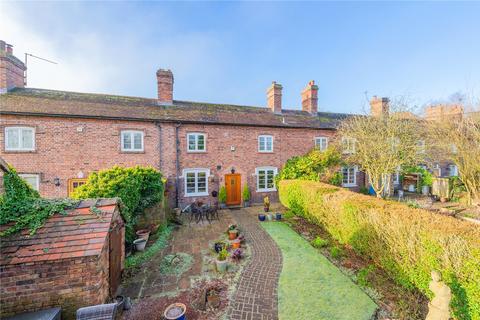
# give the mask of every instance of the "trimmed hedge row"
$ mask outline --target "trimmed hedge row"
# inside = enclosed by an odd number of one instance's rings
[[[412,208],[394,201],[387,201],[352,192],[345,189],[313,181],[284,180],[279,183],[280,202],[295,214],[302,216],[312,222],[322,226],[339,242],[349,245],[360,254],[369,257],[379,266],[386,270],[395,281],[408,288],[416,288],[428,296],[433,297],[428,287],[432,270],[440,271],[444,280],[452,290],[452,298],[451,307],[456,319],[480,320],[480,228],[473,224],[450,217],[435,214],[425,210]]]

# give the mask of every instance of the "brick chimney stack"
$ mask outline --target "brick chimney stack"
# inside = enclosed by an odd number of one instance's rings
[[[370,112],[372,116],[377,117],[388,116],[389,112],[389,104],[390,100],[389,99],[385,97],[379,98],[377,96],[373,96],[373,97],[370,101],[370,105],[371,109]]]
[[[271,86],[268,88],[267,93],[267,106],[272,112],[277,113],[281,113],[282,111],[282,85],[278,84],[274,81],[273,81]]]
[[[173,104],[173,88],[174,80],[172,71],[168,69],[159,69],[156,74],[157,75],[158,93],[158,100],[159,104],[165,105],[169,105]]]
[[[464,110],[463,105],[453,104],[440,104],[436,105],[430,106],[425,109],[425,119],[430,121],[435,120],[442,121],[449,120],[447,121],[456,120],[461,120],[463,116]]]
[[[317,114],[318,110],[318,86],[316,85],[315,84],[314,80],[311,80],[301,94],[302,100],[302,110],[307,112],[311,114]]]
[[[16,87],[23,88],[25,85],[25,79],[24,75],[26,68],[24,64],[20,59],[16,58],[13,54],[13,46],[9,44],[2,40],[0,40],[0,94],[5,93]]]

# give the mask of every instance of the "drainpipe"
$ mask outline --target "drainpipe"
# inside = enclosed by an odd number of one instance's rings
[[[175,192],[175,207],[178,208],[179,206],[179,187],[180,167],[180,158],[179,160],[180,154],[180,148],[179,131],[179,127],[182,125],[178,122],[175,126],[175,131],[176,151],[176,171]]]
[[[155,122],[155,124],[158,129],[159,140],[158,145],[159,167],[159,171],[162,172],[163,165],[162,162],[162,128],[160,123],[159,122]]]

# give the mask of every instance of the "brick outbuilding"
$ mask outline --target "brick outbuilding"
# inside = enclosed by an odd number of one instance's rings
[[[81,201],[76,208],[64,214],[56,214],[47,220],[43,226],[33,235],[29,235],[28,230],[1,240],[0,275],[1,284],[0,299],[0,317],[57,306],[62,308],[62,319],[74,319],[75,311],[81,307],[103,303],[115,294],[119,284],[124,263],[124,241],[125,233],[124,223],[119,211],[118,201],[114,199]],[[90,209],[93,204],[99,211]]]

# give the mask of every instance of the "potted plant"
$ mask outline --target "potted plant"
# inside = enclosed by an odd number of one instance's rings
[[[136,251],[144,251],[147,242],[148,241],[143,238],[141,238],[134,240],[133,243],[135,247]]]
[[[227,208],[225,202],[226,204],[227,194],[226,189],[223,185],[220,189],[218,196],[220,208],[223,209]]]
[[[277,212],[276,215],[276,220],[279,221],[282,219],[282,214],[279,212]]]
[[[270,205],[270,201],[268,196],[265,196],[263,200],[264,206],[264,212],[269,212]]]
[[[259,221],[263,221],[261,222],[265,221],[266,217],[266,215],[262,213],[258,214],[258,217]]]
[[[238,230],[236,225],[230,225],[228,229],[229,240],[233,240],[237,238],[238,234]]]
[[[227,260],[228,256],[228,252],[224,247],[219,253],[216,260],[216,265],[217,271],[222,273],[226,271],[227,269],[228,262]]]
[[[232,241],[232,247],[233,249],[237,249],[240,248],[241,244],[241,242],[238,238]]]
[[[214,251],[218,254],[222,249],[226,247],[226,244],[222,241],[217,241],[216,243],[215,241],[214,247]]]
[[[249,207],[250,205],[250,192],[248,187],[249,186],[245,184],[242,193],[244,203],[244,207]]]
[[[186,319],[185,314],[186,310],[186,306],[184,304],[180,303],[175,303],[168,306],[165,311],[164,314],[165,319],[170,320],[184,320]]]
[[[243,257],[243,253],[241,249],[238,249],[234,250],[231,256],[232,260],[236,262],[239,262],[242,257]]]

